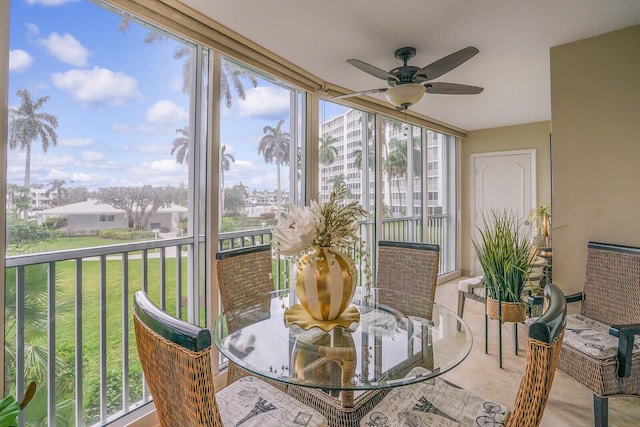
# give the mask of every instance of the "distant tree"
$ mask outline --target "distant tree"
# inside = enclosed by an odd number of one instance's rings
[[[235,159],[232,154],[226,152],[227,145],[222,145],[221,149],[220,158],[220,184],[223,194],[221,210],[224,214],[225,210],[224,208],[226,201],[225,190],[225,186],[224,173],[230,169],[231,163],[235,163]]]
[[[8,209],[11,212],[17,215],[21,215],[26,212],[30,208],[31,204],[31,199],[29,195],[29,188],[21,186],[14,184],[8,184],[7,187]]]
[[[54,115],[37,111],[49,100],[48,96],[40,98],[34,102],[28,90],[24,89],[18,91],[17,95],[22,98],[21,104],[17,109],[13,108],[9,109],[9,147],[12,149],[20,149],[26,152],[24,187],[29,188],[30,184],[31,154],[31,144],[39,138],[41,140],[43,152],[47,152],[50,146],[57,146],[57,135],[54,129],[58,127],[58,120]]]
[[[328,166],[334,162],[335,158],[338,154],[338,150],[334,145],[337,141],[334,137],[330,135],[325,136],[320,138],[319,151],[319,162],[323,165]]]
[[[408,142],[406,138],[400,140],[393,138],[389,143],[390,152],[385,164],[386,170],[390,177],[395,178],[399,200],[399,205],[402,206],[401,191],[401,181],[407,178],[408,166]],[[412,137],[412,162],[411,164],[414,176],[420,176],[421,161],[419,148],[420,146],[420,139],[417,137]]]
[[[7,234],[7,252],[12,254],[21,253],[28,253],[37,252],[33,248],[43,242],[53,240],[59,236],[57,232],[41,226],[34,220],[22,220],[16,213],[12,213],[7,216],[6,224]]]
[[[176,133],[181,134],[178,138],[174,139],[171,151],[171,156],[176,155],[176,162],[183,164],[184,160],[188,160],[188,154],[190,142],[189,133],[189,127],[185,127],[181,129],[176,129]]]
[[[224,194],[225,201],[224,204],[226,208],[225,212],[237,215],[242,213],[242,211],[245,206],[245,187],[241,185],[235,185],[231,188],[227,189]]]
[[[263,156],[266,163],[271,163],[275,161],[277,168],[277,205],[279,210],[281,203],[281,165],[285,165],[289,163],[290,134],[287,132],[283,132],[281,128],[285,120],[281,118],[275,128],[266,125],[263,129],[264,135],[260,141],[258,147],[258,153]]]
[[[375,164],[375,147],[373,143],[368,144],[367,161],[367,165],[369,169],[374,168]],[[354,164],[357,169],[362,169],[363,152],[362,148],[356,148],[353,153],[354,160]],[[362,141],[359,141],[359,146],[362,147]]]
[[[345,177],[343,173],[333,176],[331,180],[334,191],[342,186],[346,186]]]
[[[90,194],[89,190],[85,187],[72,187],[67,190],[67,196],[66,203],[76,203],[86,201],[90,198]]]
[[[146,229],[152,216],[161,208],[169,206],[176,197],[176,188],[168,186],[164,187],[154,187],[150,185],[146,185],[142,187],[116,187],[100,188],[96,196],[99,201],[124,211],[131,220],[134,230],[142,230]]]
[[[176,196],[173,202],[175,204],[179,206],[186,207],[188,204],[188,194],[189,194],[187,186],[183,183],[181,183],[176,189]]]
[[[61,180],[55,179],[50,184],[50,186],[47,192],[47,196],[49,196],[51,192],[56,192],[56,198],[54,202],[55,206],[59,206],[63,204],[63,200],[68,199],[68,190],[63,186],[66,184],[66,180]]]

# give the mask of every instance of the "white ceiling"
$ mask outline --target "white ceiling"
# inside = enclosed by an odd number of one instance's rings
[[[418,53],[408,64],[421,67],[469,45],[478,47],[480,54],[436,80],[484,87],[482,94],[462,96],[426,94],[411,110],[443,122],[468,130],[550,120],[549,48],[640,23],[640,0],[325,0],[321,1],[301,0],[180,0],[185,4],[326,81],[354,91],[385,87],[386,83],[361,71],[346,63],[348,58],[355,58],[387,71],[403,63],[394,58],[394,50],[406,46],[416,47]],[[371,96],[384,100],[383,94]]]

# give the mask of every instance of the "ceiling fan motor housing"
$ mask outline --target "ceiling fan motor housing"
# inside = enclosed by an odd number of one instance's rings
[[[396,50],[394,54],[395,58],[403,61],[404,65],[393,69],[388,73],[398,78],[398,80],[391,79],[387,79],[388,84],[393,87],[393,86],[411,83],[421,83],[426,81],[426,77],[421,75],[416,75],[416,73],[421,67],[411,66],[407,65],[408,60],[412,58],[416,55],[416,49],[412,47],[404,47]]]

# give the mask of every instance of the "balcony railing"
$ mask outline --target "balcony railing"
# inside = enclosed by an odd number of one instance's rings
[[[151,399],[144,383],[137,356],[131,311],[132,294],[141,289],[147,291],[160,307],[180,318],[203,324],[205,319],[203,290],[195,293],[188,284],[193,282],[194,275],[202,279],[204,272],[193,272],[189,265],[196,251],[194,238],[178,238],[63,251],[12,256],[6,258],[7,296],[5,315],[7,333],[5,347],[7,358],[5,365],[6,380],[15,394],[21,396],[31,373],[37,372],[33,365],[38,354],[46,366],[39,366],[40,372],[46,372],[46,383],[39,384],[41,399],[35,399],[20,417],[20,425],[56,425],[56,421],[66,420],[68,425],[103,425],[144,405]],[[402,241],[421,241],[415,237],[422,235],[422,222],[414,218],[383,219],[383,239]],[[218,250],[270,243],[271,235],[269,228],[220,234]],[[429,218],[427,228],[428,242],[443,245],[446,228],[445,216]],[[290,267],[285,260],[273,260],[278,275]],[[362,235],[370,235],[374,223],[361,222]],[[441,273],[445,261],[441,256]],[[197,244],[205,243],[202,237]]]

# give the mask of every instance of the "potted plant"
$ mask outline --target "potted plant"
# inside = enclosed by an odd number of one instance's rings
[[[484,278],[487,290],[487,313],[490,317],[495,319],[499,317],[498,312],[501,303],[502,321],[517,322],[525,319],[525,306],[522,299],[523,289],[529,278],[529,274],[535,257],[535,253],[530,244],[530,232],[525,228],[519,225],[514,214],[507,211],[491,210],[487,216],[483,216],[483,229],[479,229],[479,239],[473,239],[473,245],[480,263],[484,272]]]
[[[551,204],[543,204],[531,210],[529,214],[528,220],[535,223],[537,232],[534,245],[543,249],[546,250],[551,246],[550,242],[551,232]]]

